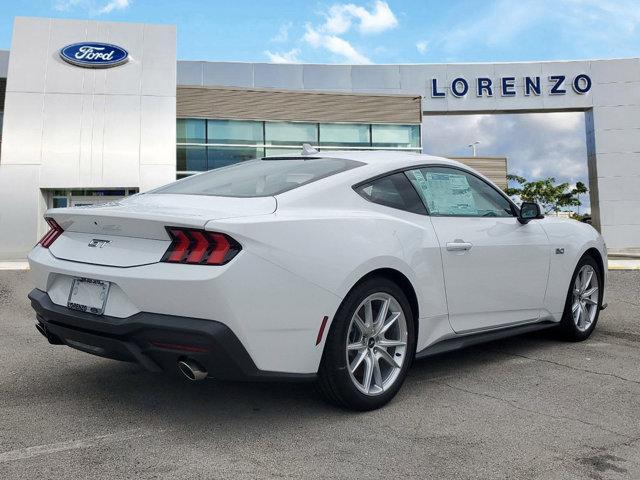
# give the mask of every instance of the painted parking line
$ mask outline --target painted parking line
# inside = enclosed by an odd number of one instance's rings
[[[0,270],[28,270],[29,266],[28,262],[24,261],[16,261],[8,262],[10,261],[6,261],[4,262],[0,262]]]
[[[88,448],[100,445],[109,444],[142,437],[150,435],[158,432],[144,431],[140,429],[136,429],[81,439],[49,444],[39,445],[8,451],[0,453],[0,463],[27,459],[59,452]]]
[[[640,270],[640,260],[632,259],[634,260],[616,260],[608,259],[608,266],[609,270]]]

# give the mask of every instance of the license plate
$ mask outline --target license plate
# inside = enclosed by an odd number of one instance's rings
[[[103,315],[110,286],[109,282],[84,278],[75,278],[72,283],[67,305],[68,308],[97,315]]]

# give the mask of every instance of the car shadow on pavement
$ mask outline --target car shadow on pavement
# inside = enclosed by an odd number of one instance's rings
[[[268,416],[271,429],[280,421],[289,423],[292,417],[299,419],[322,416],[338,418],[354,414],[324,403],[312,382],[296,383],[247,383],[218,381],[211,379],[199,382],[190,382],[176,373],[151,374],[138,365],[87,356],[81,352],[71,350],[64,354],[67,361],[58,365],[57,377],[47,376],[47,369],[38,369],[37,374],[46,378],[31,378],[27,393],[33,398],[55,398],[59,403],[81,405],[83,415],[103,416],[105,412],[117,411],[118,415],[143,420],[160,428],[170,428],[174,425],[208,425],[234,418]],[[422,359],[414,363],[399,395],[387,408],[402,408],[402,402],[411,400],[404,395],[429,394],[429,382],[448,377],[474,376],[474,371],[505,360],[502,350],[507,348],[513,351],[548,348],[557,343],[540,332]]]

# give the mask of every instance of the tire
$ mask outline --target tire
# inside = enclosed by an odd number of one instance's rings
[[[587,340],[596,326],[601,308],[603,296],[603,273],[599,264],[593,257],[586,255],[580,259],[572,276],[567,295],[564,312],[559,327],[559,332],[562,339],[575,342]],[[584,283],[588,277],[590,272],[592,274],[591,283],[585,287]],[[597,291],[588,296],[584,296],[595,286]]]
[[[406,296],[395,283],[385,277],[372,277],[355,286],[343,301],[335,316],[328,334],[318,376],[318,389],[328,401],[343,408],[360,411],[366,411],[380,408],[391,400],[399,390],[415,355],[416,338],[412,311]],[[386,300],[388,307],[382,319],[382,312]],[[369,315],[367,304],[371,305]]]

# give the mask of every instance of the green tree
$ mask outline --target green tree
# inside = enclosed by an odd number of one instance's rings
[[[518,184],[517,188],[509,187],[504,191],[511,197],[519,197],[521,201],[536,202],[541,205],[546,213],[560,211],[563,207],[580,206],[581,204],[578,196],[588,191],[585,185],[581,182],[577,182],[574,188],[571,189],[569,183],[561,183],[556,185],[556,180],[552,177],[536,181],[529,181],[523,177],[515,175],[508,174],[507,179]]]

